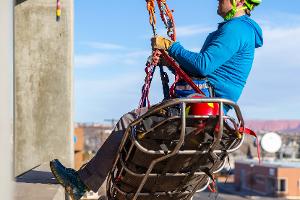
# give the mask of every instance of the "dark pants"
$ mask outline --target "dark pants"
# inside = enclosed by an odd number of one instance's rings
[[[97,152],[95,156],[81,169],[78,171],[80,178],[91,191],[97,192],[101,185],[102,185],[113,166],[113,163],[117,155],[120,143],[122,139],[124,133],[126,129],[129,125],[132,122],[147,111],[147,108],[144,108],[132,111],[122,116],[118,122],[110,135],[105,142]]]

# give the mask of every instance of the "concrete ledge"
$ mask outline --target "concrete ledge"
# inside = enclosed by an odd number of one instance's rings
[[[47,163],[35,168],[20,176],[16,178],[16,185],[14,197],[15,200],[65,200],[65,192],[63,187],[57,183],[52,174],[48,163]]]

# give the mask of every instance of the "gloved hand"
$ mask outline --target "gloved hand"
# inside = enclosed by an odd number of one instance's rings
[[[154,66],[155,66],[159,65],[157,66],[167,66],[168,68],[169,64],[169,62],[168,64],[166,60],[165,62],[165,59],[161,56],[161,52],[158,50],[153,50],[152,55],[148,57],[148,62],[152,63],[150,64]]]
[[[151,44],[153,49],[168,50],[169,48],[173,43],[174,42],[170,40],[161,36],[155,36],[157,37],[153,37],[151,40]]]

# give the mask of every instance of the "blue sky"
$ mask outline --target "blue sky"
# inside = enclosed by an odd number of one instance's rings
[[[151,28],[148,22],[148,14],[146,10],[145,0],[135,0],[123,1],[75,0],[75,37],[74,42],[75,54],[74,65],[75,122],[98,122],[103,123],[104,119],[118,118],[128,111],[137,107],[139,100],[144,77],[144,63],[151,52],[150,39],[152,35]],[[289,0],[284,4],[277,4],[269,0],[264,0],[261,6],[254,11],[252,16],[261,26],[264,32],[265,46],[257,51],[253,67],[244,91],[238,103],[241,109],[245,119],[300,119],[300,11],[300,0]],[[201,0],[167,0],[169,7],[175,10],[174,14],[177,30],[177,38],[187,49],[199,51],[208,33],[216,29],[217,23],[223,21],[216,13],[217,1]],[[153,103],[160,102],[162,95],[160,80],[157,76],[153,82],[150,98]],[[158,17],[158,32],[164,35],[164,28]]]

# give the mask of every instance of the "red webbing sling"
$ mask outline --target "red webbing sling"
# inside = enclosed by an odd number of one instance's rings
[[[241,127],[239,131],[241,134],[245,134],[250,135],[256,138],[257,151],[257,155],[259,160],[259,164],[261,164],[260,153],[261,152],[260,147],[260,143],[256,133],[252,130],[246,127]]]

